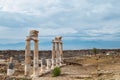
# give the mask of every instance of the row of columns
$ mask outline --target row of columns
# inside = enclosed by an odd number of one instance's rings
[[[33,30],[31,31],[30,32],[30,36],[27,37],[26,42],[25,57],[25,74],[26,76],[30,76],[31,66],[31,60],[30,45],[30,41],[33,40],[34,42],[34,54],[33,58],[34,56],[33,61],[33,75],[31,76],[36,77],[39,75],[39,63],[38,48],[38,31],[34,30]],[[59,67],[62,65],[62,53],[63,55],[62,50],[62,39],[61,41],[62,37],[61,36],[57,36],[53,41],[52,39],[52,59],[51,60],[49,59],[46,60],[47,66],[47,67],[43,64],[43,61],[45,60],[41,59],[41,73],[44,73],[45,69],[45,66],[47,70],[48,71],[55,68],[56,66]]]
[[[54,41],[53,39],[52,42],[52,68],[54,68],[55,66],[59,66],[58,67],[62,65],[62,53],[63,55],[62,48],[62,43],[61,39],[62,37],[60,35],[59,37],[55,37]]]

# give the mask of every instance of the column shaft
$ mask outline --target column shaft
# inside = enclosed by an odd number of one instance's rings
[[[55,57],[55,42],[52,42],[52,59],[56,58]]]
[[[34,76],[38,76],[38,62],[39,58],[38,53],[38,40],[34,40],[34,59],[33,63],[34,61],[33,66],[33,74]]]
[[[59,44],[60,43],[56,42],[56,66],[59,66]]]
[[[63,53],[62,42],[59,43],[60,45],[59,44],[60,48],[60,66],[62,62]]]
[[[52,67],[50,68],[54,69],[55,63],[55,42],[53,40],[52,45]]]
[[[49,70],[50,70],[51,64],[51,60],[50,59],[46,59],[47,66],[46,69]]]
[[[63,50],[62,41],[60,44],[60,55],[63,55]]]
[[[26,44],[25,55],[25,75],[28,76],[29,76],[30,72],[30,40],[26,40]]]

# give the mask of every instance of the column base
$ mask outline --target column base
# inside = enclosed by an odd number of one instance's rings
[[[40,71],[41,74],[46,72],[43,70]]]
[[[55,67],[59,67],[59,58],[56,58],[56,62]]]
[[[42,74],[46,73],[45,72],[45,66],[42,66],[40,72]]]
[[[12,76],[14,73],[14,69],[7,69],[7,74],[8,76]]]
[[[30,65],[25,65],[25,71],[24,75],[26,76],[30,76],[30,70],[29,72],[30,68]]]
[[[31,77],[34,78],[39,77],[38,73],[36,76],[36,74],[32,74]]]
[[[60,63],[60,66],[62,66],[62,63]]]
[[[56,67],[53,65],[52,64],[51,69],[54,69]]]
[[[51,68],[50,67],[46,67],[46,70],[50,70]]]
[[[55,68],[56,67],[60,67],[59,64],[56,64]]]

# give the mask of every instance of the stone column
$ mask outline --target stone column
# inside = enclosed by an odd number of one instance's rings
[[[61,67],[62,63],[63,51],[62,43],[61,41],[59,46],[60,48],[60,65]]]
[[[55,63],[55,43],[53,39],[52,44],[52,65],[51,69],[54,69]]]
[[[10,57],[10,63],[14,62],[13,61],[13,57]]]
[[[56,66],[59,67],[59,42],[57,40],[56,45]]]
[[[46,66],[47,71],[50,71],[51,63],[51,59],[46,59],[47,67]]]
[[[25,75],[28,76],[29,76],[30,72],[30,40],[28,39],[26,39],[26,43],[25,56]]]
[[[39,69],[38,65],[39,67],[38,61],[39,63],[38,59],[39,61],[38,50],[38,40],[34,40],[34,53],[33,66],[33,76],[37,77],[39,75],[38,72],[38,67]]]
[[[13,59],[14,58],[10,57],[10,62],[8,64],[7,74],[8,76],[12,76],[14,73],[14,66]]]
[[[41,69],[40,73],[42,74],[45,73],[45,68],[46,62],[45,58],[42,58],[41,61]]]

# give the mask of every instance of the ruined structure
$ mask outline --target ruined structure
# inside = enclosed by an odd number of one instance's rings
[[[61,66],[62,60],[62,53],[63,55],[62,48],[62,39],[61,41],[62,37],[60,36],[56,36],[54,40],[52,40],[52,68],[51,66],[52,69],[56,66],[59,66],[57,67]],[[56,64],[57,65],[55,65],[55,64]]]
[[[30,76],[31,66],[31,56],[30,45],[30,41],[33,40],[34,42],[34,51],[33,66],[33,73],[32,77],[36,77],[40,75],[41,74],[43,74],[52,70],[50,69],[54,69],[55,66],[59,67],[63,65],[61,64],[62,62],[62,53],[63,55],[62,50],[62,39],[61,41],[62,37],[60,36],[55,37],[55,38],[52,43],[53,43],[52,56],[52,67],[51,64],[51,59],[44,60],[46,59],[42,58],[41,59],[41,63],[40,61],[41,67],[40,71],[39,73],[39,68],[38,64],[39,66],[39,62],[38,47],[38,34],[39,32],[35,30],[31,30],[29,36],[27,36],[26,41],[25,57],[25,74],[26,76]],[[47,66],[44,64],[47,63]]]
[[[31,62],[30,53],[30,41],[33,40],[34,42],[34,56],[33,60],[34,58],[33,63],[33,76],[38,76],[38,34],[39,32],[35,30],[31,30],[30,33],[29,37],[28,35],[26,39],[26,43],[25,56],[25,75],[28,76],[30,75],[30,66]]]
[[[14,74],[14,68],[13,57],[10,57],[9,63],[8,64],[7,75],[10,76]]]

